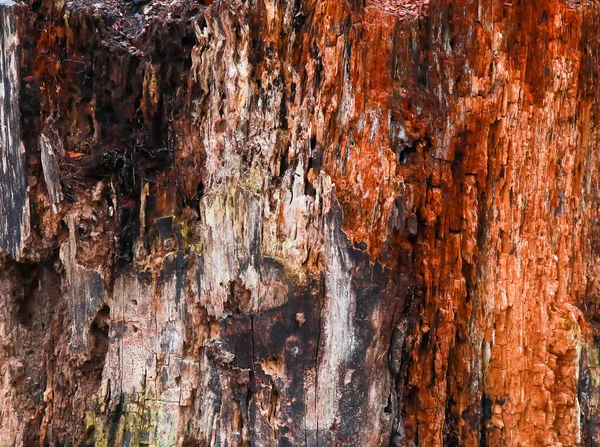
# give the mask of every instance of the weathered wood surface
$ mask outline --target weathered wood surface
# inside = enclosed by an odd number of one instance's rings
[[[0,445],[193,446],[269,445],[436,446],[591,446],[599,444],[600,357],[598,347],[600,300],[598,80],[600,5],[590,1],[333,0],[101,1],[36,0],[0,6],[0,345]]]
[[[28,208],[24,151],[21,140],[21,130],[19,104],[20,81],[19,76],[19,37],[12,6],[8,4],[4,5],[0,4],[0,162],[0,250],[9,254],[16,259],[20,258],[23,239],[27,238],[28,218]]]

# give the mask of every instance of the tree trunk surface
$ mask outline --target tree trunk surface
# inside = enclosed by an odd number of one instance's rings
[[[589,0],[132,0],[0,0],[0,446],[597,446],[600,442],[600,110],[600,3]]]

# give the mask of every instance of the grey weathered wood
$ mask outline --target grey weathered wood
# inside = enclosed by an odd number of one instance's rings
[[[28,234],[28,200],[26,188],[26,178],[24,154],[24,149],[21,139],[21,133],[19,103],[19,94],[18,49],[19,39],[17,35],[14,11],[16,7],[9,4],[0,4],[0,251],[8,252],[13,258],[20,258],[22,245]]]
[[[58,212],[58,207],[63,198],[62,188],[60,182],[59,167],[57,155],[50,139],[45,134],[41,134],[40,139],[41,159],[45,182],[54,213]]]

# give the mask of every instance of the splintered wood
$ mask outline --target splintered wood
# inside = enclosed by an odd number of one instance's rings
[[[278,2],[273,0],[25,1],[10,6],[0,0],[0,446],[339,446],[591,446],[600,444],[600,324],[600,82],[600,3],[591,1],[337,0]]]

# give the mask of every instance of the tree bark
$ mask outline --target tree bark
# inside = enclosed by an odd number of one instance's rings
[[[600,258],[599,119],[600,3],[586,0],[295,0],[160,0],[144,1],[0,0],[0,446],[297,446],[592,446],[600,444]]]

